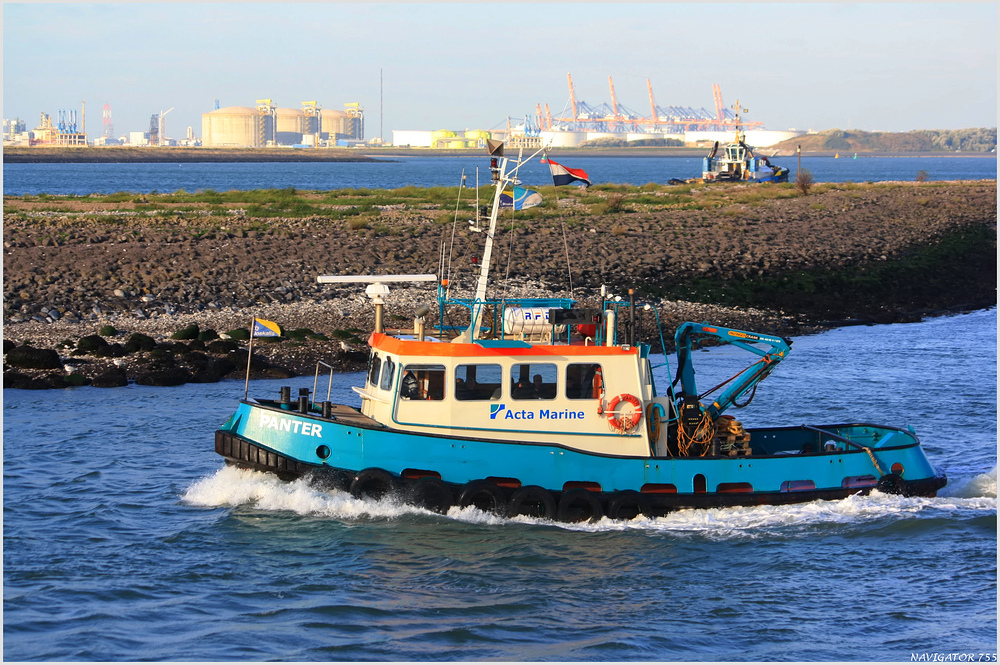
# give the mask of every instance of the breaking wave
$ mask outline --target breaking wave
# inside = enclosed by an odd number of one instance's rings
[[[662,517],[650,518],[641,516],[629,521],[605,519],[595,523],[569,524],[531,517],[500,518],[471,507],[452,507],[445,517],[389,497],[378,501],[356,498],[346,492],[319,490],[303,480],[287,482],[269,474],[226,466],[212,475],[194,482],[181,496],[182,501],[195,506],[242,508],[268,512],[287,512],[350,521],[370,519],[394,519],[409,515],[419,515],[479,524],[536,524],[577,531],[609,532],[630,530],[656,532],[681,536],[698,535],[714,539],[751,538],[767,535],[795,535],[805,529],[860,525],[887,520],[932,519],[962,519],[996,512],[996,469],[965,481],[949,495],[930,498],[889,495],[874,491],[869,495],[854,495],[840,501],[818,501],[788,505],[679,510]]]

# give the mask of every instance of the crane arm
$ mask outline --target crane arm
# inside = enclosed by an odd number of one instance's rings
[[[578,117],[577,101],[576,101],[574,89],[572,80],[570,72],[567,75],[569,87],[570,99],[572,107],[573,115],[573,122],[576,122]]]
[[[713,420],[720,415],[740,398],[753,390],[760,381],[767,377],[790,350],[792,342],[787,338],[705,324],[687,322],[678,326],[675,336],[678,369],[675,384],[679,380],[681,384],[681,399],[698,395],[691,352],[693,337],[709,338],[738,347],[760,357],[757,361],[722,385],[731,384],[714,402],[705,408]]]

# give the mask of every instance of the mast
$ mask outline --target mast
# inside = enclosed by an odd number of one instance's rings
[[[736,135],[736,142],[741,143],[745,143],[745,134],[741,127],[741,117],[740,113],[748,113],[748,109],[742,108],[742,110],[738,98],[732,106],[736,113],[735,119]]]
[[[470,340],[479,339],[481,322],[484,312],[489,269],[499,211],[500,198],[505,185],[507,176],[506,172],[507,158],[499,157],[498,171],[495,171],[496,185],[491,209],[490,222],[487,234],[473,306],[472,322],[468,331]]]
[[[481,266],[474,299],[472,305],[471,325],[453,341],[467,343],[480,338],[480,329],[485,307],[486,295],[491,258],[500,207],[500,201],[503,190],[507,184],[518,184],[517,172],[521,165],[526,163],[547,149],[543,146],[526,159],[517,158],[512,169],[508,170],[508,159],[503,156],[503,143],[499,141],[486,140],[491,160],[490,168],[495,188]]]

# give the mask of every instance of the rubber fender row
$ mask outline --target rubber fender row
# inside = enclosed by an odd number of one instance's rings
[[[427,476],[412,480],[402,479],[381,468],[369,468],[352,475],[348,472],[331,469],[316,470],[310,477],[310,484],[322,490],[334,489],[350,492],[354,497],[378,500],[390,495],[396,495],[407,503],[441,514],[445,513],[453,506],[474,507],[481,511],[504,517],[524,516],[568,522],[595,522],[606,516],[615,519],[630,520],[641,514],[651,515],[649,500],[634,489],[607,495],[581,488],[575,488],[559,493],[558,498],[551,492],[537,485],[524,486],[511,490],[499,486],[489,480],[475,480],[464,485],[455,494],[450,486],[438,478]]]
[[[457,506],[474,506],[482,511],[506,517],[525,516],[569,522],[595,522],[606,516],[612,519],[630,520],[640,515],[652,515],[651,506],[646,497],[634,490],[605,494],[581,488],[575,488],[559,493],[558,498],[551,492],[537,485],[522,486],[509,492],[493,483],[485,480],[476,480],[465,485],[459,493]]]

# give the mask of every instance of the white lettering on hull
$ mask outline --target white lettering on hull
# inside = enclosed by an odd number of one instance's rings
[[[261,411],[259,419],[259,426],[263,428],[322,438],[322,424],[303,422],[279,416],[275,416]]]

